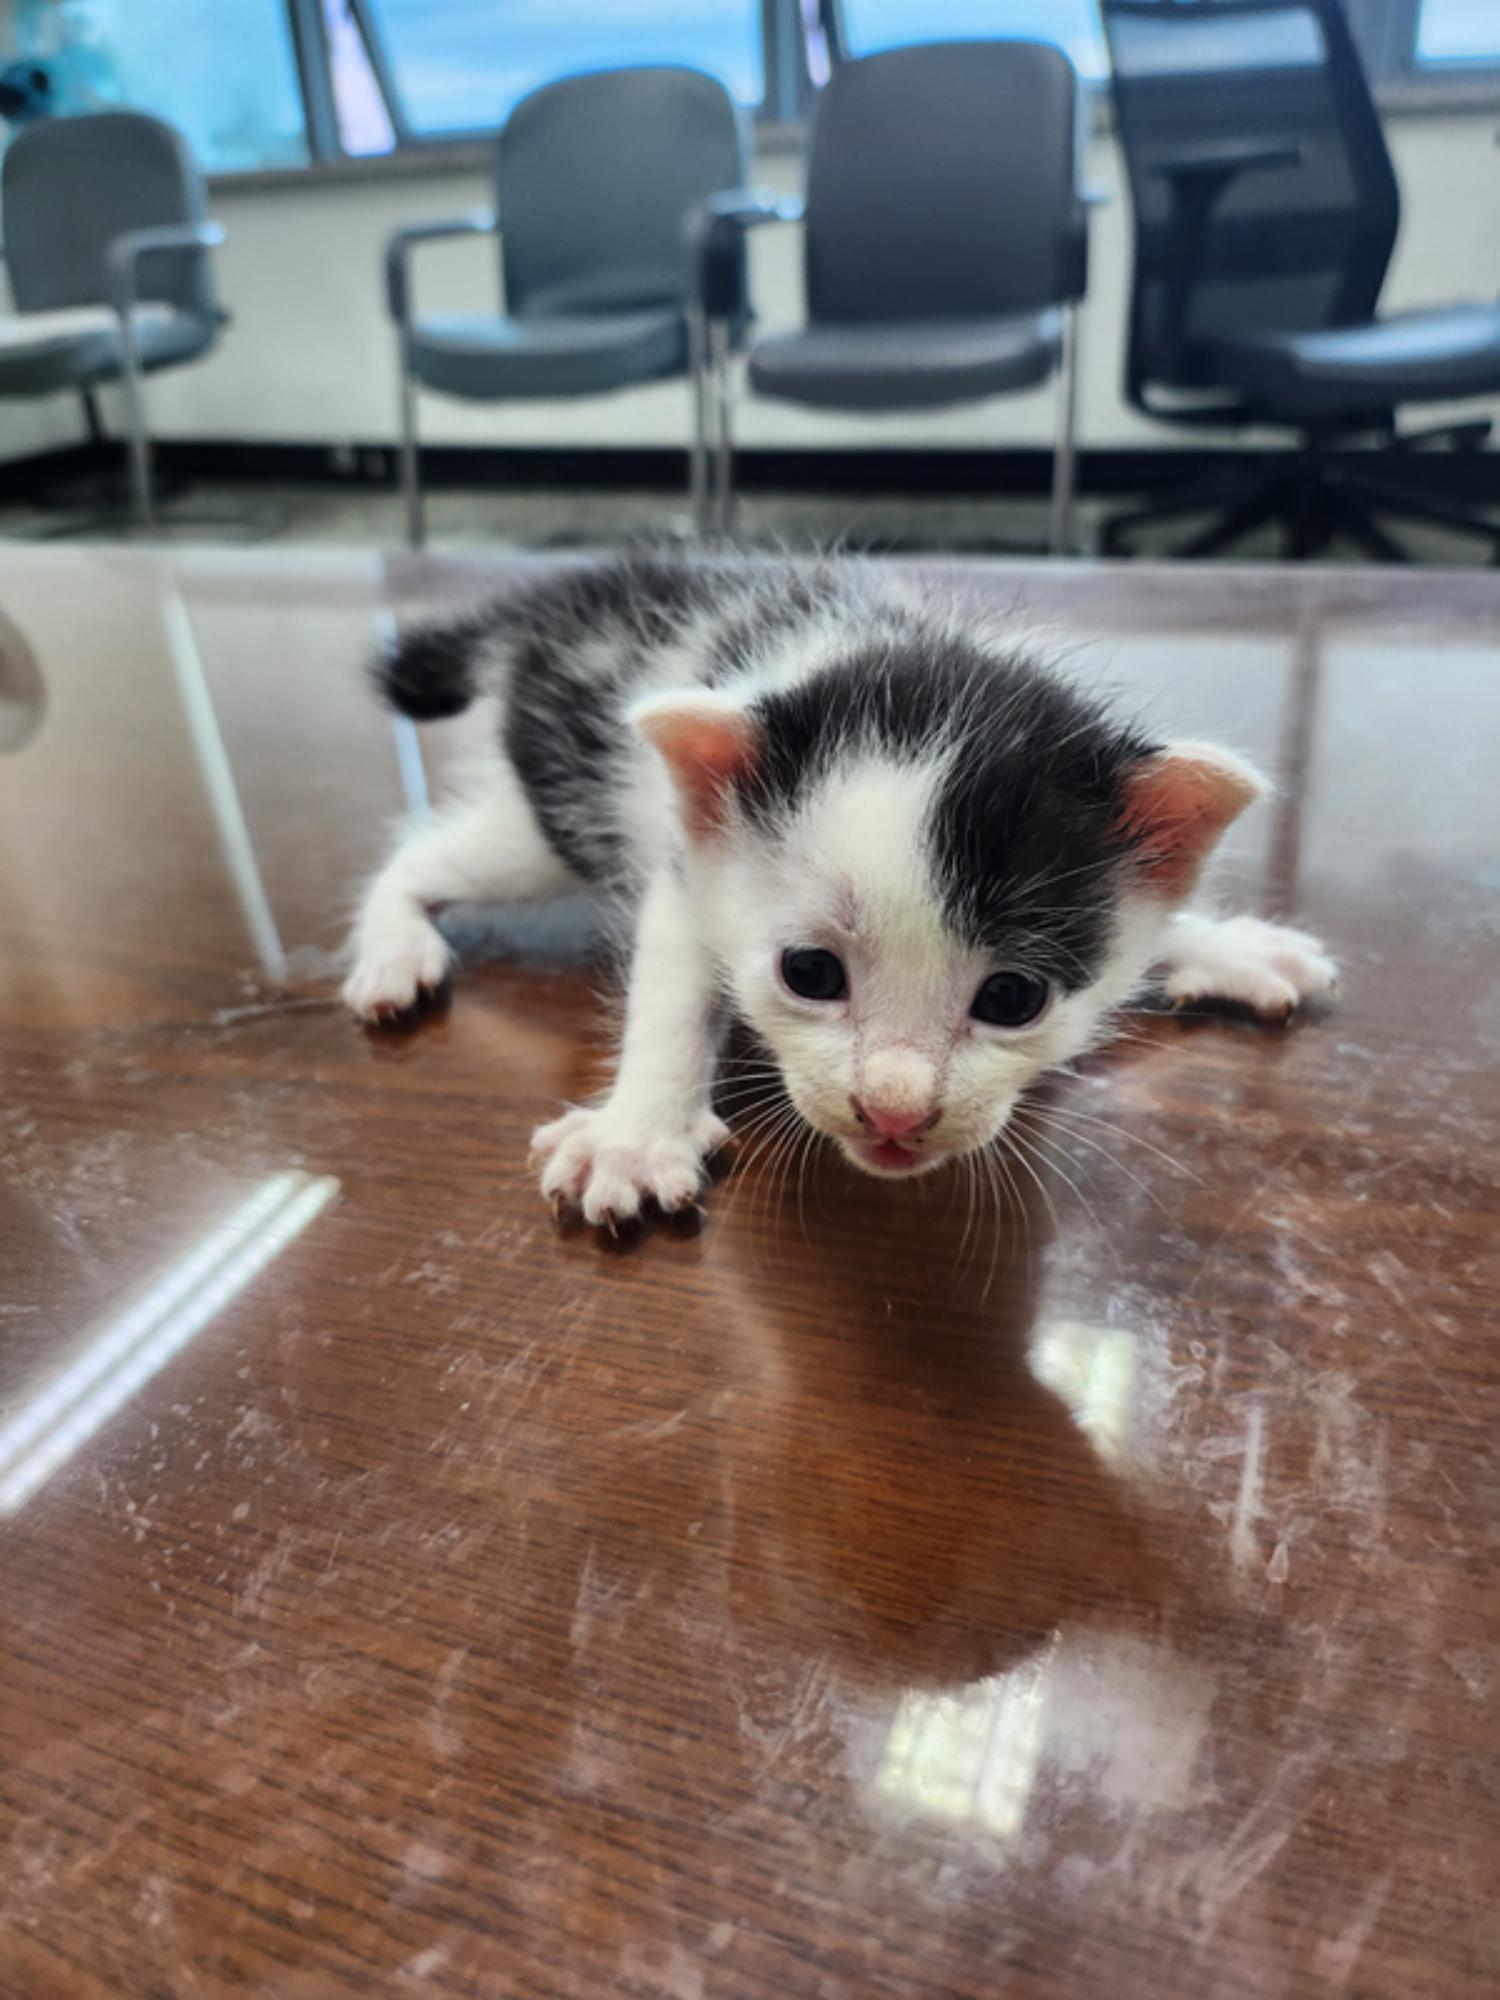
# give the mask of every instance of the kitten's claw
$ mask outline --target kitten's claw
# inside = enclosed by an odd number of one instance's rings
[[[561,1206],[577,1211],[586,1222],[618,1234],[618,1225],[636,1219],[650,1205],[666,1215],[697,1204],[706,1159],[728,1138],[727,1128],[714,1114],[703,1112],[681,1128],[647,1128],[635,1115],[607,1104],[596,1108],[574,1110],[537,1130],[532,1139],[532,1157],[541,1167],[541,1190],[557,1212]]]
[[[384,938],[379,945],[362,953],[341,989],[343,1001],[361,1021],[392,1022],[413,1009],[421,999],[437,992],[446,980],[453,961],[452,949],[432,926],[425,923],[397,936]]]
[[[1336,990],[1338,969],[1317,938],[1305,932],[1242,915],[1196,929],[1189,944],[1165,961],[1161,988],[1176,1010],[1195,1002],[1225,1001],[1247,1006],[1262,1020],[1286,1023],[1300,1005],[1330,997]]]

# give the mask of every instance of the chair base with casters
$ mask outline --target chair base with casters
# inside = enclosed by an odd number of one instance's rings
[[[1396,431],[1396,409],[1500,393],[1500,307],[1473,306],[1406,313],[1337,328],[1202,341],[1192,352],[1192,372],[1239,393],[1220,410],[1159,412],[1178,422],[1230,422],[1300,430],[1293,465],[1270,472],[1226,458],[1226,466],[1195,487],[1110,519],[1102,529],[1103,553],[1129,553],[1133,531],[1209,509],[1216,517],[1166,553],[1187,556],[1218,554],[1272,523],[1280,527],[1285,553],[1303,560],[1344,539],[1378,560],[1398,562],[1411,559],[1383,522],[1420,522],[1472,537],[1500,561],[1500,528],[1480,511],[1431,498],[1431,481],[1411,476],[1420,459],[1432,465],[1440,456],[1423,448],[1447,444],[1461,450],[1481,447],[1489,435],[1488,422],[1470,420],[1404,436]],[[1351,465],[1348,451],[1374,438],[1382,449]]]
[[[1210,555],[1274,524],[1290,557],[1308,558],[1342,539],[1382,561],[1409,559],[1389,523],[1435,523],[1500,550],[1500,531],[1479,512],[1432,499],[1410,475],[1417,438],[1402,438],[1396,423],[1410,408],[1500,396],[1500,307],[1460,304],[1382,315],[1380,303],[1400,225],[1400,191],[1379,115],[1342,0],[1226,0],[1218,6],[1183,6],[1172,0],[1101,0],[1117,119],[1135,216],[1135,254],[1125,375],[1127,400],[1148,418],[1177,428],[1262,429],[1296,440],[1291,465],[1227,464],[1195,488],[1117,517],[1104,528],[1105,552],[1123,552],[1140,529],[1210,509],[1214,515],[1171,552]],[[1470,422],[1445,433],[1459,445],[1484,433]],[[1265,65],[1244,56],[1256,41],[1274,58]]]
[[[1279,529],[1280,553],[1290,561],[1310,560],[1343,542],[1378,562],[1407,563],[1416,558],[1390,530],[1404,523],[1433,527],[1476,540],[1500,565],[1500,525],[1475,508],[1436,498],[1431,477],[1416,476],[1444,459],[1478,447],[1475,426],[1465,424],[1415,439],[1396,439],[1384,450],[1351,453],[1338,444],[1307,440],[1296,454],[1275,454],[1269,466],[1263,454],[1226,454],[1222,464],[1154,501],[1110,515],[1100,529],[1099,552],[1108,558],[1144,554],[1182,560],[1227,553],[1268,528]],[[1180,539],[1164,543],[1149,531],[1201,514],[1210,517]],[[1457,448],[1452,452],[1418,452],[1417,444],[1440,444],[1447,439]]]

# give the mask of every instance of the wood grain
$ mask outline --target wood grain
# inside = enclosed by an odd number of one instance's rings
[[[828,1162],[799,1177],[748,1145],[698,1234],[663,1231],[618,1248],[554,1227],[524,1171],[529,1127],[601,1073],[609,984],[575,911],[530,927],[464,919],[471,954],[449,1007],[406,1035],[365,1036],[331,1000],[341,915],[401,801],[396,750],[358,675],[379,608],[492,587],[494,567],[284,556],[27,555],[0,563],[6,608],[40,659],[48,702],[40,732],[0,764],[0,1392],[14,1420],[278,1176],[323,1203],[96,1425],[75,1395],[73,1445],[0,1527],[0,1994],[22,2000],[449,1995],[492,2000],[1049,2000],[1078,1995],[1475,2000],[1496,1990],[1497,1339],[1500,580],[999,568],[964,575],[1046,623],[1081,672],[1282,772],[1283,796],[1235,835],[1224,893],[1322,930],[1347,966],[1339,1012],[1271,1035],[1223,1020],[1152,1019],[1047,1096],[1033,1167],[1003,1211],[954,1185],[878,1185]]]

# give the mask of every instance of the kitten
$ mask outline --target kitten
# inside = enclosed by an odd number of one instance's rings
[[[634,912],[634,949],[618,1074],[600,1104],[570,1110],[534,1135],[543,1192],[599,1225],[691,1203],[727,1130],[711,1104],[718,1023],[738,1013],[773,1055],[795,1109],[866,1172],[891,1178],[921,1173],[994,1140],[1027,1085],[1092,1045],[1153,964],[1170,999],[1224,998],[1277,1020],[1331,989],[1335,970],[1314,938],[1249,918],[1220,920],[1184,907],[1211,848],[1263,785],[1234,754],[1199,743],[1158,743],[1026,659],[1003,621],[848,562],[809,568],[637,558],[563,571],[473,614],[407,633],[377,670],[388,703],[418,721],[473,711],[474,746],[449,805],[408,833],[367,894],[344,999],[366,1021],[396,1016],[443,982],[452,957],[429,913],[446,902],[543,900],[587,884]]]

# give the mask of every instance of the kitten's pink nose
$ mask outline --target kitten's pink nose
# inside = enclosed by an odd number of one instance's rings
[[[941,1114],[939,1108],[924,1112],[866,1104],[856,1097],[851,1097],[851,1106],[860,1124],[876,1133],[881,1139],[900,1140],[924,1133],[936,1125]]]

